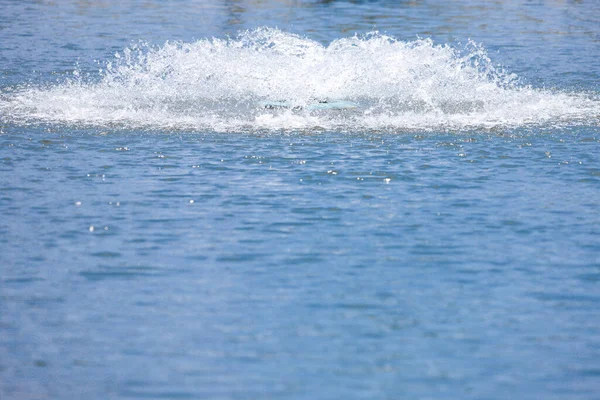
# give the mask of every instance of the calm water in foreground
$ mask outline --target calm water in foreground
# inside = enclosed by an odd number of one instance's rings
[[[277,1],[169,2],[0,2],[0,399],[509,399],[591,399],[600,397],[600,13],[595,2],[414,2]],[[348,99],[358,106],[352,110],[325,112],[305,110],[304,106],[329,99]],[[266,100],[287,100],[296,110],[265,110],[259,105]]]

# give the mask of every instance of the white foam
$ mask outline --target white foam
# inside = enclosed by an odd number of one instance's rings
[[[495,68],[483,48],[472,43],[460,50],[448,45],[437,45],[428,39],[402,41],[375,33],[336,40],[326,46],[305,38],[268,27],[242,33],[234,39],[204,39],[192,43],[168,42],[158,48],[142,44],[126,49],[107,62],[99,76],[87,79],[77,75],[63,83],[47,87],[24,87],[1,94],[0,111],[4,120],[19,123],[45,122],[88,125],[228,131],[297,129],[362,130],[485,129],[499,127],[515,127],[532,124],[563,125],[583,124],[598,125],[600,118],[600,101],[597,94],[553,91],[533,88],[520,84],[518,78]],[[342,111],[266,110],[259,105],[263,100],[284,100],[294,105],[303,106],[317,99],[344,99],[359,103],[358,109]]]

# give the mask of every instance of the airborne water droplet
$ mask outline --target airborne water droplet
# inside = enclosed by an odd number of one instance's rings
[[[473,43],[460,47],[424,39],[405,41],[374,32],[363,36],[342,37],[324,45],[312,39],[270,28],[259,28],[244,32],[231,39],[207,38],[188,43],[166,42],[163,46],[134,45],[102,62],[96,76],[85,77],[77,76],[52,86],[25,86],[0,98],[0,109],[11,121],[34,120],[99,126],[154,127],[185,129],[205,129],[229,132],[263,129],[273,131],[307,129],[351,131],[368,130],[406,130],[459,129],[510,127],[532,124],[563,124],[571,121],[597,124],[600,120],[600,100],[585,93],[553,91],[522,85],[514,74],[506,73],[491,60],[482,46]],[[354,107],[337,109],[331,105],[341,101],[350,102]]]

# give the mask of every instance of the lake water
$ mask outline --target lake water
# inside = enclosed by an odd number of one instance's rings
[[[466,2],[416,1],[120,1],[0,1],[0,399],[9,399],[522,399],[591,399],[600,397],[600,9],[595,1]],[[312,110],[311,105],[334,100],[349,100],[357,107],[346,110]],[[264,108],[268,101],[286,101],[288,108]]]

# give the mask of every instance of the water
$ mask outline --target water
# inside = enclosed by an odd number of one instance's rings
[[[599,396],[600,357],[600,127],[600,12],[595,2],[466,2],[451,5],[434,2],[256,2],[20,2],[0,2],[0,399],[160,398],[265,399],[398,399],[589,399]],[[324,112],[306,110],[307,105],[328,99],[349,99],[360,106],[353,110]],[[297,109],[265,110],[259,103],[270,99],[290,101]]]

